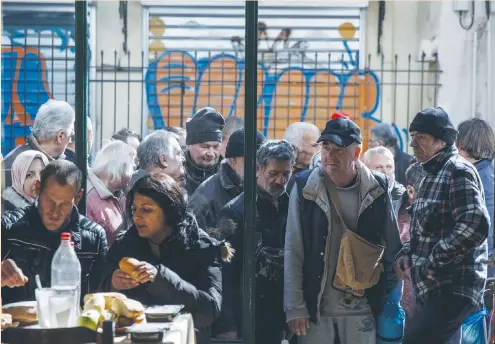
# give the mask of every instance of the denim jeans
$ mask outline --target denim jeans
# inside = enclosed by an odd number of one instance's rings
[[[403,344],[447,344],[452,337],[456,335],[466,317],[478,309],[466,298],[450,294],[448,295],[436,296],[422,305],[418,305],[418,311],[408,324],[404,336]]]

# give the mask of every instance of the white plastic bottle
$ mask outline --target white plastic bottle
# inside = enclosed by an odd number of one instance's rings
[[[51,311],[55,315],[54,321],[57,327],[66,327],[75,326],[79,313],[81,274],[81,266],[79,260],[71,243],[71,233],[61,233],[61,243],[53,257],[51,268],[51,288],[57,290],[60,297],[54,297],[50,305]],[[73,303],[69,305],[67,297],[67,290],[76,289],[76,298],[72,299]]]

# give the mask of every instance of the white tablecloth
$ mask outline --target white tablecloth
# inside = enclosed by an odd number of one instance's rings
[[[196,344],[195,337],[194,325],[192,317],[190,314],[180,314],[172,323],[170,329],[165,335],[163,339],[162,343],[171,344]],[[114,344],[128,344],[132,343],[129,337],[122,337],[116,336],[114,340]]]

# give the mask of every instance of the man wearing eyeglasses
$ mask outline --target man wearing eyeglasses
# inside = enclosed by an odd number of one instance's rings
[[[45,154],[49,161],[65,158],[64,152],[71,139],[74,134],[74,129],[75,113],[71,105],[64,101],[59,101],[51,99],[41,106],[36,115],[33,126],[31,128],[31,133],[27,138],[26,143],[16,148],[8,154],[2,162],[2,170],[3,174],[2,183],[2,190],[12,185],[11,170],[12,164],[18,155],[27,150],[36,150]]]

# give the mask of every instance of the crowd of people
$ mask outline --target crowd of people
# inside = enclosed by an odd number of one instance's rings
[[[420,110],[408,127],[414,157],[402,151],[393,126],[386,124],[373,126],[367,152],[363,152],[362,130],[346,114],[335,113],[323,129],[306,122],[289,125],[282,140],[267,139],[258,131],[256,138],[255,256],[256,286],[255,343],[279,344],[284,340],[299,344],[340,343],[460,343],[460,330],[464,319],[485,307],[483,297],[487,275],[494,276],[484,263],[493,252],[494,177],[495,137],[492,128],[480,118],[468,119],[455,128],[447,113],[439,107]],[[35,299],[35,275],[39,275],[42,286],[49,286],[51,261],[60,241],[60,232],[70,232],[81,267],[81,295],[97,291],[119,291],[145,304],[181,304],[193,315],[198,344],[208,343],[211,338],[230,340],[242,338],[242,310],[244,206],[244,128],[240,117],[224,117],[217,110],[205,106],[186,122],[186,128],[167,127],[143,137],[126,128],[117,131],[88,164],[87,189],[81,189],[83,175],[74,162],[75,113],[69,104],[62,101],[50,100],[40,107],[26,143],[14,149],[2,160],[1,279],[3,304]],[[119,269],[120,258],[131,256],[140,261],[137,281]],[[87,214],[80,214],[76,205],[86,192]],[[88,152],[93,144],[93,127],[88,120]]]

